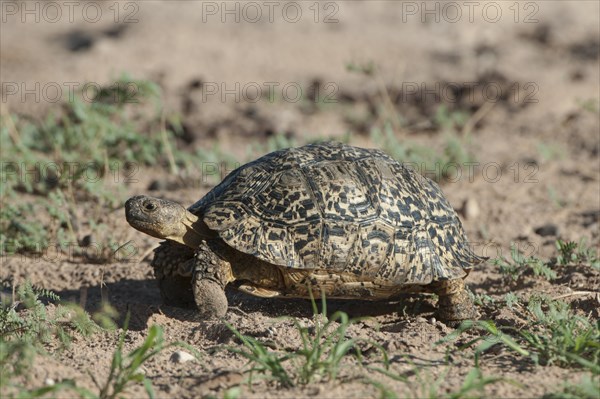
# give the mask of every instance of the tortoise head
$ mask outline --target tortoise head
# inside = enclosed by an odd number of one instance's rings
[[[140,231],[157,238],[165,239],[175,241],[193,248],[197,248],[201,240],[208,237],[208,232],[204,229],[205,225],[201,222],[197,216],[188,211],[181,205],[173,201],[144,196],[141,195],[132,197],[126,201],[125,206],[126,219],[131,226]]]

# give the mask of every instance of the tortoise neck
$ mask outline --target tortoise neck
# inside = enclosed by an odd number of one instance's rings
[[[186,212],[182,222],[185,227],[185,230],[181,236],[175,240],[191,248],[196,249],[203,240],[214,238],[216,234],[197,216],[186,210]]]

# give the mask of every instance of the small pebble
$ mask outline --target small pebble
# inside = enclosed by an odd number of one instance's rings
[[[170,360],[175,363],[185,363],[191,361],[195,359],[194,356],[184,351],[176,351],[171,355]]]
[[[430,318],[429,323],[433,325],[437,324],[436,323],[436,321],[435,317],[431,317],[433,318]]]
[[[477,201],[471,198],[467,198],[463,203],[462,207],[461,212],[465,219],[471,219],[469,220],[476,219],[480,214],[480,209],[478,204]]]
[[[44,382],[45,385],[47,386],[51,386],[55,385],[55,381],[51,378],[46,378]]]
[[[276,336],[278,333],[277,329],[274,327],[268,327],[267,330],[267,335],[271,337],[274,336]]]
[[[559,227],[554,224],[549,223],[536,228],[534,231],[537,235],[544,237],[549,236],[557,236],[558,234],[558,228]]]

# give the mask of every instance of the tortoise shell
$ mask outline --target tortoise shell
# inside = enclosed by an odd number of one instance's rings
[[[394,285],[413,284],[427,284],[433,281],[460,278],[466,275],[469,268],[483,260],[472,253],[460,221],[437,184],[401,164],[379,150],[365,149],[337,143],[321,143],[277,151],[264,156],[233,171],[202,199],[190,207],[189,211],[197,215],[232,248],[285,269],[319,269],[340,275],[353,275]]]

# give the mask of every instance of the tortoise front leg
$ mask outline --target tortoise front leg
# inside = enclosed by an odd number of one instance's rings
[[[196,305],[201,316],[205,318],[211,318],[222,317],[227,313],[228,303],[225,293],[225,286],[230,282],[234,280],[232,273],[230,264],[216,255],[211,249],[206,241],[202,241],[195,255],[195,271],[192,280],[192,288]]]
[[[474,305],[465,287],[464,280],[460,279],[441,281],[431,284],[431,291],[439,296],[437,317],[451,327],[457,326],[461,321],[471,319],[477,319],[477,314]]]

